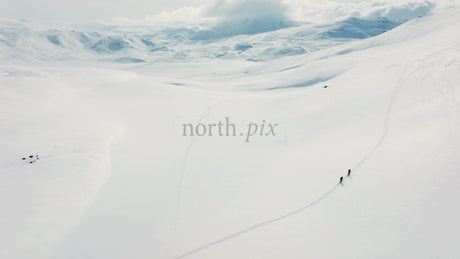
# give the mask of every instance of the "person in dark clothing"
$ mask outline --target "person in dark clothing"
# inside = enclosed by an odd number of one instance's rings
[[[339,185],[340,183],[341,185],[343,181],[343,177],[340,177]]]
[[[347,177],[350,177],[351,175],[351,169],[348,169]]]

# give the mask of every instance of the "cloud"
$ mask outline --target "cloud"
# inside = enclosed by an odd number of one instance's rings
[[[282,1],[276,0],[218,0],[204,9],[203,14],[205,17],[214,18],[216,22],[208,28],[197,32],[192,38],[196,40],[207,40],[216,39],[243,34],[254,34],[276,30],[288,27],[295,24],[287,17],[287,7]]]
[[[249,17],[272,16],[286,16],[287,7],[282,1],[278,0],[217,0],[205,10],[205,15],[208,16],[233,17]]]
[[[288,15],[295,20],[315,22],[321,23],[328,22],[334,22],[347,19],[351,17],[364,18],[374,18],[383,17],[396,20],[405,21],[420,16],[425,16],[434,12],[438,9],[444,9],[449,8],[458,4],[459,0],[440,0],[436,1],[420,0],[396,0],[370,1],[350,0],[346,1],[330,0],[321,1],[309,0],[284,0],[289,7]]]
[[[334,23],[346,20],[352,17],[364,19],[373,19],[383,17],[399,22],[403,22],[416,17],[429,15],[437,10],[449,8],[458,5],[459,0],[439,0],[435,2],[431,0],[214,0],[204,5],[192,7],[184,7],[172,12],[164,12],[146,18],[137,22],[143,25],[150,24],[170,26],[175,27],[179,26],[186,27],[194,31],[190,38],[197,40],[210,40],[245,34],[254,34],[276,30],[292,26],[304,22],[321,23]],[[125,21],[121,23],[129,23]]]
[[[141,20],[145,17],[149,20],[164,21],[200,22],[204,19],[214,18],[219,19],[228,19],[238,17],[282,17],[292,20],[302,20],[316,22],[333,22],[346,19],[353,16],[360,18],[368,18],[378,16],[409,19],[421,15],[425,15],[435,11],[459,5],[460,0],[192,0],[115,0],[100,0],[96,1],[82,0],[44,0],[40,1],[30,0],[0,0],[0,17],[21,18],[33,21],[49,21],[54,23],[91,21],[100,20],[108,20],[118,17],[125,17],[125,20]]]
[[[158,24],[168,23],[173,24],[177,23],[202,26],[203,29],[209,29],[216,26],[220,23],[225,23],[229,26],[233,23],[235,28],[241,21],[259,21],[258,24],[271,24],[278,22],[292,25],[294,21],[320,23],[332,23],[345,20],[352,17],[368,19],[383,17],[395,20],[404,21],[419,16],[424,16],[460,5],[460,0],[338,0],[213,0],[208,0],[207,4],[191,6],[185,6],[174,11],[166,11],[148,16],[144,19],[137,20],[138,23],[151,22]],[[239,25],[246,26],[242,31],[251,31],[244,23]],[[126,19],[127,24],[131,19]]]
[[[433,11],[436,6],[434,3],[426,1],[421,3],[413,2],[404,4],[379,7],[377,7],[367,16],[374,17],[384,17],[397,20],[407,20],[412,19],[418,16],[425,16],[429,14]]]

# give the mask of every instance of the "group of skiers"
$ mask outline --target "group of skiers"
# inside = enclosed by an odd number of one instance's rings
[[[29,155],[28,158],[28,162],[32,164],[33,163],[37,162],[38,159],[39,161],[39,155]],[[27,157],[22,157],[22,160],[26,160]]]
[[[351,177],[351,169],[348,169],[347,176],[347,177]],[[343,184],[343,180],[344,178],[342,175],[340,178],[339,184]]]

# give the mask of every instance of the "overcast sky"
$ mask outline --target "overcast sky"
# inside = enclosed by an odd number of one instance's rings
[[[460,2],[459,0],[326,0],[0,0],[0,17],[7,18],[16,18],[53,24],[94,21],[120,17],[135,19],[140,19],[157,14],[163,11],[170,12],[186,6],[198,7],[218,1],[215,5],[208,5],[206,15],[238,15],[242,14],[251,15],[267,15],[275,13],[286,14],[295,19],[308,19],[315,21],[341,19],[351,16],[360,17],[382,17],[408,19],[429,13],[437,6],[447,6],[454,3]],[[191,19],[186,14],[190,8],[178,14],[187,20]],[[290,8],[286,9],[286,3]],[[179,18],[174,15],[174,19]]]
[[[143,18],[146,16],[158,13],[162,11],[171,11],[186,6],[200,6],[213,0],[0,0],[0,17],[11,18],[20,18],[29,20],[48,21],[80,21],[102,19],[114,17]]]

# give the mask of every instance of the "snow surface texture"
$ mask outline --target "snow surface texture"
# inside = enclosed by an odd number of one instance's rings
[[[389,5],[382,2],[367,10],[371,13],[320,24],[297,20],[275,1],[267,4],[273,12],[262,11],[250,19],[234,5],[222,1],[204,9],[206,22],[199,25],[163,25],[156,27],[133,25],[89,25],[76,28],[39,28],[27,22],[3,19],[0,23],[0,132],[2,147],[0,151],[0,258],[459,258],[460,211],[459,206],[460,80],[460,10],[454,7],[436,11],[432,3]],[[277,137],[256,137],[248,143],[239,137],[182,137],[180,125],[185,122],[215,123],[226,117],[237,125],[265,121],[279,124]],[[338,181],[350,167],[353,173],[340,185]],[[261,1],[254,1],[256,10]]]

